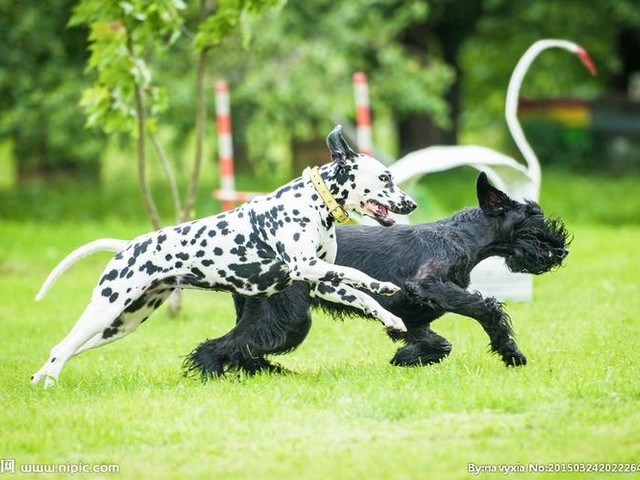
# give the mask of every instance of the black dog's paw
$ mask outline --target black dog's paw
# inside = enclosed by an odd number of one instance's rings
[[[438,343],[423,341],[409,344],[402,348],[398,349],[396,353],[390,362],[393,366],[422,366],[434,364],[440,362],[449,355],[452,349],[452,345],[440,336]]]
[[[267,372],[270,374],[275,374],[284,376],[288,376],[297,375],[297,372],[284,367],[282,365],[275,363],[271,363],[270,366],[264,369],[263,372]]]
[[[250,376],[263,373],[272,374],[282,374],[284,375],[293,373],[293,372],[276,363],[272,363],[262,356],[257,356],[255,357],[244,357],[231,365],[231,369],[236,369]]]
[[[506,366],[511,367],[525,366],[527,364],[527,360],[524,354],[522,354],[519,350],[515,349],[508,352],[504,352],[502,355],[502,359]]]

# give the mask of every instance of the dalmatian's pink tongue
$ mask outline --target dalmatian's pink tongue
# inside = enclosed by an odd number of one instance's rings
[[[384,225],[390,225],[396,222],[395,221],[389,212],[386,206],[374,200],[368,200],[366,204],[366,208],[372,215],[377,221]]]

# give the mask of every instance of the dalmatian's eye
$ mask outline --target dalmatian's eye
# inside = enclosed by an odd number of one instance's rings
[[[385,173],[383,174],[382,174],[378,177],[381,182],[383,182],[386,186],[390,186],[392,182],[390,174]]]

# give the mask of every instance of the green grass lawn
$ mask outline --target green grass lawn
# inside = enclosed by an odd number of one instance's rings
[[[506,305],[529,365],[518,369],[506,369],[498,358],[488,353],[486,336],[475,321],[449,314],[433,325],[455,345],[451,356],[439,365],[421,368],[396,368],[387,363],[395,350],[378,323],[358,320],[335,322],[317,312],[309,338],[298,350],[277,360],[295,374],[233,377],[203,385],[180,375],[181,358],[203,339],[225,333],[234,323],[233,307],[229,295],[188,291],[180,319],[170,319],[163,308],[128,338],[73,359],[62,372],[60,384],[48,391],[29,385],[29,377],[46,360],[49,349],[67,333],[84,306],[108,255],[99,254],[84,260],[62,277],[42,303],[32,299],[50,269],[72,248],[100,236],[131,237],[147,229],[145,224],[108,219],[47,223],[0,219],[0,308],[2,323],[0,342],[0,459],[15,459],[16,469],[25,464],[118,464],[120,473],[104,474],[101,478],[322,479],[470,479],[469,464],[523,466],[554,463],[571,469],[573,463],[631,463],[640,470],[640,394],[638,346],[640,342],[640,225],[628,223],[615,226],[592,222],[568,222],[575,238],[566,267],[535,279],[535,301]],[[639,475],[555,473],[532,478],[633,478]],[[34,478],[69,478],[68,474],[30,475]],[[505,476],[494,472],[477,478],[497,478]],[[531,478],[513,473],[508,478]],[[73,478],[100,478],[89,474]]]

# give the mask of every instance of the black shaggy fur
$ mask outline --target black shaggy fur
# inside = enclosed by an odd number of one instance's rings
[[[404,288],[392,297],[374,296],[385,309],[402,318],[408,329],[405,333],[389,332],[391,339],[404,343],[390,362],[395,365],[423,365],[439,362],[450,353],[452,346],[447,340],[431,330],[430,323],[449,311],[472,318],[479,322],[489,337],[491,348],[509,366],[526,365],[526,360],[514,340],[510,320],[501,303],[494,298],[485,298],[480,293],[467,291],[470,281],[470,272],[480,261],[491,256],[503,257],[511,271],[540,274],[560,266],[568,253],[569,237],[567,230],[559,219],[545,217],[538,203],[529,201],[520,204],[490,185],[485,174],[480,174],[477,182],[478,208],[465,209],[444,220],[412,226],[398,225],[388,228],[361,226],[337,228],[338,247],[336,263],[354,267],[380,280],[392,282]],[[266,354],[280,354],[293,350],[304,340],[311,326],[310,306],[319,306],[334,316],[362,315],[350,307],[310,298],[308,284],[297,282],[281,293],[265,299],[234,296],[238,324],[224,336],[201,343],[185,360],[185,373],[197,374],[204,380],[223,374],[230,369],[239,369],[251,373],[263,370],[280,371],[279,367],[266,360]]]

